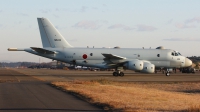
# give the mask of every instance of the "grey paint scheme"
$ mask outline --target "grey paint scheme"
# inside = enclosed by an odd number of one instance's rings
[[[72,47],[64,38],[57,30],[52,24],[52,23],[45,18],[37,18],[40,31],[41,38],[43,46],[44,47],[50,47],[54,48],[59,47],[64,47],[69,48],[67,47]],[[59,41],[57,42],[53,39],[60,39],[63,41]]]
[[[50,54],[52,55],[46,54],[42,54],[35,51],[31,49],[23,49],[26,51],[30,53],[45,57],[56,60],[62,61],[68,63],[72,63],[73,60],[76,60],[76,64],[78,65],[85,66],[99,67],[104,68],[110,68],[106,62],[104,60],[105,57],[102,54],[102,53],[118,55],[119,56],[126,57],[126,59],[118,60],[122,63],[124,63],[136,59],[144,61],[148,61],[153,64],[157,67],[181,67],[185,67],[185,57],[183,56],[172,56],[171,53],[175,51],[168,49],[159,50],[161,49],[141,49],[121,48],[117,49],[107,48],[45,48],[48,50],[58,52],[55,54]],[[87,59],[83,59],[83,54],[85,54],[88,56]],[[91,52],[94,55],[90,56]],[[160,57],[157,56],[159,53]],[[140,55],[140,57],[137,56]],[[177,59],[179,58],[180,60]]]
[[[174,52],[174,50],[166,49],[145,49],[123,48],[76,48],[71,46],[58,31],[51,23],[48,19],[44,18],[38,18],[38,21],[43,48],[41,48],[33,47],[24,49],[10,48],[7,50],[12,51],[20,51],[24,50],[24,51],[44,57],[65,62],[68,63],[72,63],[76,62],[76,65],[104,68],[114,68],[122,66],[126,63],[132,61],[139,60],[141,61],[150,63],[155,65],[155,67],[164,67],[168,68],[179,67],[187,67],[191,65],[192,64],[191,60],[188,59],[183,56],[179,55],[180,56],[172,56],[172,52]],[[87,54],[87,58],[83,60],[83,54]],[[109,55],[113,55],[112,57],[108,58]]]

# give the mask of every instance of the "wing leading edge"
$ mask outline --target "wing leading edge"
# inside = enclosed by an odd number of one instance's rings
[[[118,65],[125,63],[127,60],[126,59],[128,58],[120,56],[112,54],[110,54],[102,53],[102,54],[105,58],[104,57],[105,64],[106,62],[108,66],[109,65],[111,64],[113,67],[113,64],[117,66]]]
[[[103,56],[108,59],[117,59],[121,60],[122,59],[126,59],[126,57],[122,57],[117,55],[110,54],[102,53]]]

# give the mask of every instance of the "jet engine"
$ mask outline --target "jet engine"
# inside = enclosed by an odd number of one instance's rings
[[[133,61],[129,61],[124,65],[127,69],[131,70],[135,70],[139,71],[143,69],[143,61],[137,60],[131,60]]]
[[[146,73],[154,73],[155,71],[155,65],[148,62],[144,62],[143,69],[142,68],[141,72]]]

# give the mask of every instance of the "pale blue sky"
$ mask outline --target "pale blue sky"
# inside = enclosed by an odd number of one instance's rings
[[[187,0],[128,0],[0,0],[0,61],[4,60],[15,61],[27,61],[38,62],[39,57],[25,52],[8,52],[6,48],[13,47],[21,48],[36,47],[42,47],[37,21],[37,17],[44,17],[49,19],[66,39],[70,44],[76,47],[84,47],[88,46],[103,47],[110,47],[119,46],[123,48],[143,48],[141,47],[150,48],[148,47],[155,48],[158,46],[164,46],[165,48],[177,50],[186,56],[200,56],[199,48],[200,38],[200,0],[194,0],[191,1]],[[43,58],[39,58],[43,61],[51,61]]]

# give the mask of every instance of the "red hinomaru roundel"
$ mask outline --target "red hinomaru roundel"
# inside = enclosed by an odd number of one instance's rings
[[[84,58],[82,59],[87,59],[87,55],[85,54],[84,53],[82,57]]]

